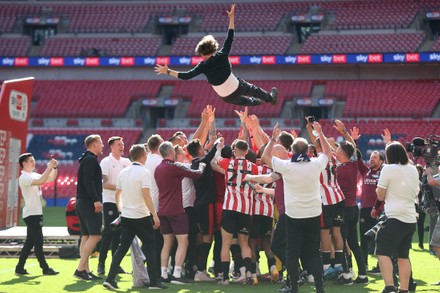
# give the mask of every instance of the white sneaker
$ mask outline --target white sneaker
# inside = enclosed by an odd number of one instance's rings
[[[232,282],[235,283],[244,283],[246,280],[246,275],[240,275],[239,277],[235,278],[232,279]]]
[[[312,274],[309,274],[307,277],[307,282],[310,283],[314,283],[315,282],[314,277]]]
[[[211,282],[216,280],[212,278],[211,278],[206,271],[197,271],[194,278],[194,281],[199,282]]]
[[[355,280],[356,278],[356,274],[352,268],[350,268],[349,271],[350,276],[352,280]]]

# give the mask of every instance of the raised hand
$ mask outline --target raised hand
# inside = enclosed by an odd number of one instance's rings
[[[341,121],[337,119],[334,121],[335,125],[333,126],[338,132],[342,133],[346,132],[346,130],[345,126],[342,121]]]
[[[386,143],[387,144],[391,142],[391,132],[387,129],[389,128],[385,128],[384,131],[383,135],[382,133],[381,136],[382,138]]]
[[[292,129],[290,132],[294,139],[298,137],[298,136],[295,130]]]
[[[320,124],[316,121],[312,124],[315,131],[318,135],[322,133],[322,128]]]
[[[280,127],[279,129],[279,125],[280,124],[276,123],[273,129],[272,138],[272,140],[276,140],[279,136],[281,132]]]
[[[235,12],[235,4],[232,4],[231,9],[230,11],[226,11],[228,15],[229,18],[234,18]]]
[[[248,112],[248,107],[245,107],[245,111],[240,111],[234,110],[236,114],[237,114],[240,119],[240,120],[242,123],[246,121],[247,120]]]
[[[354,127],[350,130],[350,134],[353,139],[353,140],[357,140],[359,139],[361,135],[360,134],[359,128],[355,127]]]

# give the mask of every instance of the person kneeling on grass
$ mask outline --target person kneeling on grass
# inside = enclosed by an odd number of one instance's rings
[[[276,87],[272,87],[271,94],[266,91],[235,76],[232,72],[229,60],[229,55],[231,48],[234,35],[234,31],[235,27],[234,23],[235,5],[232,5],[231,10],[227,12],[229,19],[229,27],[228,34],[222,49],[218,50],[219,45],[212,35],[205,36],[198,44],[195,51],[204,60],[192,69],[186,72],[180,72],[169,69],[167,64],[161,65],[157,64],[154,71],[158,74],[166,74],[180,79],[187,80],[195,77],[202,73],[206,76],[208,81],[212,86],[214,90],[225,102],[238,105],[247,106],[255,106],[270,102],[272,105],[276,105],[278,100],[278,91]]]

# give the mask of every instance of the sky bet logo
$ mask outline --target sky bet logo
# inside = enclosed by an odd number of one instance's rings
[[[440,61],[440,54],[434,53],[433,53],[429,55],[429,60],[432,61]]]
[[[297,57],[295,56],[285,56],[285,63],[288,64],[296,64],[297,60]]]

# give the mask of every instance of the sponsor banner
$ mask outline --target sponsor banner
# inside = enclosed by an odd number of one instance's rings
[[[440,62],[440,52],[430,52],[426,53],[420,53],[420,61],[423,62]]]
[[[365,64],[388,63],[409,63],[432,62],[440,62],[440,52],[406,53],[401,51],[400,53],[346,54],[324,54],[302,55],[261,55],[239,56],[229,56],[230,63],[233,65],[270,65],[301,64]],[[203,61],[202,57],[196,56],[156,56],[135,57],[123,56],[101,57],[42,57],[0,57],[0,67],[75,67],[79,66],[96,67],[101,66],[105,67],[134,66],[153,66],[156,64],[167,64],[171,66],[194,66]]]
[[[436,19],[440,19],[440,10],[438,11],[430,11],[426,13],[426,18],[429,19],[433,20]]]
[[[25,153],[28,124],[34,79],[33,77],[14,80],[5,80],[2,85],[0,92],[0,132],[0,228],[16,226],[18,222],[20,202],[20,198],[18,188],[18,177],[19,173],[18,166],[18,160],[20,153]]]

